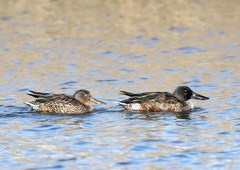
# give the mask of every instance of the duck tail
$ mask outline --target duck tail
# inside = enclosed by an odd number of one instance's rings
[[[117,102],[118,105],[126,109],[128,109],[129,105],[129,104],[119,101],[120,102]]]
[[[134,110],[139,111],[137,110],[142,110],[142,107],[140,103],[130,103],[118,102],[118,104],[127,110]]]
[[[22,102],[31,108],[33,110],[38,110],[39,109],[39,105],[37,103],[33,102]]]
[[[32,107],[33,104],[29,102],[22,102],[25,104],[30,107]]]
[[[117,104],[124,107],[125,106],[127,106],[127,104],[123,102],[119,101],[118,103],[117,101]]]
[[[137,94],[129,92],[125,91],[120,91],[119,94],[129,96],[135,96]]]

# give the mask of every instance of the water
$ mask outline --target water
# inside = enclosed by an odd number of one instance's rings
[[[182,2],[164,1],[127,1],[123,3],[116,1],[37,1],[10,1],[0,1],[0,66],[1,73],[0,82],[1,91],[0,98],[0,166],[4,169],[204,169],[239,169],[240,143],[240,120],[239,111],[240,81],[239,77],[240,45],[239,36],[240,32],[238,2],[220,1],[186,1]],[[127,90],[135,92],[152,91],[167,91],[172,92],[178,85],[188,85],[195,91],[211,98],[206,101],[193,101],[199,108],[194,111],[180,114],[168,113],[154,113],[122,112],[116,102],[126,97],[118,95],[119,90]],[[31,101],[31,97],[26,95],[29,89],[48,92],[71,94],[81,88],[90,90],[95,97],[110,104],[106,106],[95,106],[94,113],[79,115],[67,115],[32,113],[21,101]]]

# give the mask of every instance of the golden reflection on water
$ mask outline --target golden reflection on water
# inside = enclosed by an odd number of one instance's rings
[[[74,49],[78,50],[79,55],[84,56],[87,66],[95,58],[99,58],[99,56],[91,57],[93,49],[100,50],[115,50],[127,53],[134,53],[138,55],[147,55],[148,59],[148,63],[143,67],[137,63],[125,63],[127,67],[140,68],[144,72],[151,69],[157,72],[162,68],[191,67],[200,57],[202,61],[193,73],[201,71],[201,66],[206,66],[215,69],[226,67],[225,62],[218,63],[220,58],[230,54],[222,49],[212,49],[215,42],[227,47],[227,43],[238,42],[236,35],[228,33],[237,30],[236,26],[239,22],[239,12],[236,3],[231,2],[226,5],[225,0],[217,3],[212,2],[196,1],[124,1],[77,1],[73,0],[65,1],[9,1],[0,1],[2,9],[0,13],[2,17],[11,17],[6,21],[2,21],[0,28],[4,33],[2,38],[5,39],[4,46],[11,49],[8,53],[6,65],[0,69],[16,67],[11,58],[19,58],[23,63],[17,66],[23,70],[17,75],[27,75],[28,68],[24,65],[34,60],[37,63],[45,58],[41,56],[41,51],[54,51],[54,48],[62,48],[62,44],[48,42],[53,39],[89,38],[104,41],[107,45],[102,43],[96,44],[93,42],[64,44],[64,48]],[[162,54],[161,51],[176,49],[183,46],[192,46],[201,47],[207,50],[206,53],[195,54],[187,58],[179,57],[174,54]],[[128,45],[126,41],[139,35],[146,36],[155,36],[160,37],[160,41],[156,43],[156,47],[152,49],[141,44]],[[63,64],[64,60],[60,63],[54,64],[59,57],[51,55],[47,58],[50,62],[47,72],[53,71],[58,72],[64,71]],[[28,42],[39,50],[26,50],[19,52],[18,50],[23,48],[23,42]],[[228,32],[221,36],[209,37],[206,33],[209,31]],[[189,28],[189,30],[184,32],[180,32],[168,31],[172,28],[179,28],[177,27]],[[94,64],[95,69],[101,69],[108,70],[100,62]],[[176,75],[171,75],[171,79],[181,83],[177,72]],[[44,71],[34,67],[34,77]],[[229,67],[233,68],[238,67],[238,64],[230,62]],[[156,58],[161,58],[165,62],[156,64]],[[231,55],[237,54],[238,49],[232,49]],[[12,32],[17,32],[19,36],[9,35]],[[109,61],[109,57],[104,63],[111,63],[116,61]],[[209,81],[208,75],[204,75],[203,78]],[[160,79],[158,74],[152,79]],[[84,66],[78,70],[84,72]],[[168,83],[173,85],[173,80]],[[110,43],[114,46],[109,48]],[[86,54],[89,50],[91,54]],[[68,53],[65,57],[70,57]],[[178,61],[173,64],[173,60]],[[117,75],[117,71],[112,73]]]

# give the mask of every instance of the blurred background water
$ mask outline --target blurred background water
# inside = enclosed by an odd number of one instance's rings
[[[219,1],[179,0],[158,1],[132,0],[125,1],[117,0],[90,0],[70,0],[66,1],[56,0],[0,0],[0,128],[0,165],[2,169],[204,169],[238,169],[240,165],[240,117],[239,112],[240,80],[239,76],[240,68],[240,18],[239,1],[217,0]],[[200,94],[210,97],[208,101],[192,101],[200,108],[192,112],[180,114],[166,113],[132,113],[124,112],[114,103],[126,97],[117,95],[119,90],[127,90],[135,92],[150,91],[167,91],[172,92],[178,85],[187,85]],[[97,106],[95,112],[82,115],[66,115],[33,113],[21,102],[32,100],[26,94],[29,89],[48,92],[70,94],[79,89],[89,89],[95,97],[109,103],[107,107]]]

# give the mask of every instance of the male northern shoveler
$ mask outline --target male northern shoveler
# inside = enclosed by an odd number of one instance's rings
[[[190,110],[194,108],[194,105],[189,101],[187,100],[192,99],[206,100],[209,99],[209,98],[196,93],[192,91],[189,87],[185,86],[180,86],[174,91],[173,95],[172,93],[164,92],[153,92],[137,93],[133,93],[125,91],[120,91],[120,94],[126,95],[131,97],[127,99],[119,102],[119,104],[125,108],[126,110],[133,111],[143,111],[164,112],[180,112]]]
[[[27,94],[36,98],[37,99],[31,102],[25,102],[25,105],[26,104],[32,108],[32,110],[44,112],[61,113],[72,113],[79,114],[83,113],[90,112],[93,110],[92,103],[99,104],[107,104],[103,102],[98,100],[93,97],[92,96],[89,91],[85,90],[79,90],[75,92],[73,96],[71,96],[64,94],[59,94],[47,93],[37,92],[29,90],[31,93]]]

